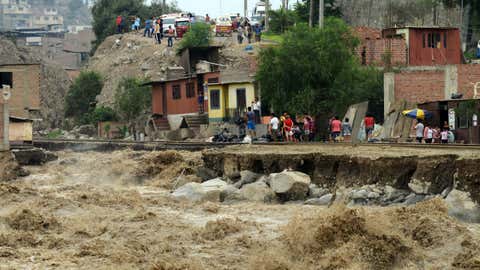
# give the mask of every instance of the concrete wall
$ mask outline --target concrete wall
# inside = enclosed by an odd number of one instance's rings
[[[405,100],[412,103],[421,103],[433,101],[448,100],[453,93],[462,93],[464,99],[474,98],[474,87],[475,83],[480,82],[480,65],[470,64],[468,65],[428,66],[424,67],[412,67],[404,68],[395,73],[384,73],[384,89],[385,111],[387,113],[390,105],[396,101]]]

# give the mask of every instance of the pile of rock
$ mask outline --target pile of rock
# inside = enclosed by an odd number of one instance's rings
[[[365,185],[361,187],[351,188],[338,187],[333,191],[325,186],[320,186],[312,183],[309,175],[296,171],[284,171],[280,173],[274,173],[267,176],[248,171],[243,171],[237,174],[222,178],[217,177],[214,171],[207,168],[199,168],[196,175],[203,180],[203,183],[188,183],[173,192],[172,197],[179,199],[185,199],[196,202],[203,201],[225,202],[248,201],[270,203],[282,203],[290,201],[301,202],[308,205],[328,205],[335,201],[351,206],[371,205],[386,206],[394,205],[401,206],[406,206],[437,197],[444,198],[448,206],[450,214],[468,221],[480,221],[480,209],[469,194],[449,187],[439,194],[431,193],[425,193],[425,188],[410,187],[406,189],[399,189],[388,185],[384,186],[376,185]]]
[[[310,197],[310,189],[311,181],[310,176],[300,172],[292,171],[287,171],[267,176],[261,175],[248,171],[242,171],[238,176],[231,179],[217,178],[200,183],[189,183],[175,190],[172,195],[174,198],[185,199],[193,201],[219,201],[223,202],[244,201],[250,201],[270,203],[276,202],[297,201],[302,201]],[[200,177],[207,177],[213,175],[208,173],[208,170],[202,168]]]

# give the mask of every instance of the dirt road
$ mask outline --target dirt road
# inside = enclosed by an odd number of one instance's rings
[[[179,153],[181,157],[174,162],[152,153],[123,151],[111,153],[59,153],[59,160],[42,167],[27,168],[32,172],[31,176],[13,182],[0,184],[0,269],[265,269],[361,269],[449,269],[454,267],[471,269],[480,265],[478,246],[480,235],[480,226],[463,224],[447,216],[442,201],[432,201],[409,208],[368,208],[350,209],[340,206],[329,209],[298,204],[271,205],[248,203],[224,204],[207,202],[199,204],[173,201],[169,196],[170,188],[176,184],[179,171],[187,171],[201,163],[200,153]],[[159,171],[151,171],[160,167]]]

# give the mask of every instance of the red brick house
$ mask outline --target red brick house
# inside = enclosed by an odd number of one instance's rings
[[[191,77],[182,77],[165,80],[155,81],[149,83],[152,87],[152,113],[155,117],[157,125],[165,127],[165,121],[168,121],[168,124],[171,129],[177,129],[181,124],[183,118],[185,117],[202,115],[209,112],[204,96],[204,86],[205,82],[218,82],[219,72],[210,72],[203,74],[197,74]]]

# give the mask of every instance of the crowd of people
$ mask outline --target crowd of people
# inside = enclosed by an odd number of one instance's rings
[[[416,136],[416,141],[419,143],[424,143],[428,144],[437,143],[446,144],[455,142],[455,138],[454,134],[450,129],[449,125],[445,122],[443,127],[441,128],[437,126],[433,127],[431,125],[420,120],[417,120],[417,124],[414,127],[415,132]]]
[[[273,141],[300,142],[306,142],[313,141],[315,137],[315,122],[313,117],[306,113],[300,115],[294,119],[291,116],[288,112],[285,112],[279,116],[274,113],[271,114],[271,118],[268,127],[269,135]]]

